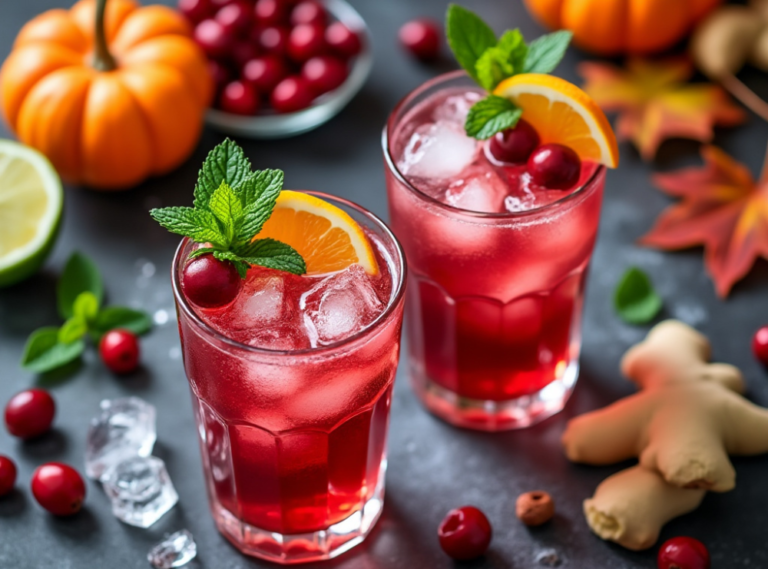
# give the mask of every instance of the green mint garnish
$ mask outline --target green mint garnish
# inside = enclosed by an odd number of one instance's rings
[[[527,45],[519,30],[506,31],[498,40],[492,29],[476,14],[456,4],[452,4],[448,7],[446,29],[448,42],[458,62],[466,71],[490,96],[474,104],[468,115],[465,127],[468,136],[483,140],[516,125],[522,113],[511,101],[489,94],[504,80],[520,73],[551,73],[563,57],[572,37],[572,32],[560,31],[545,35]]]
[[[67,262],[58,283],[57,289],[58,311],[65,322],[60,328],[52,327],[40,328],[32,333],[26,343],[21,363],[23,368],[36,373],[46,373],[76,361],[86,349],[85,337],[89,334],[96,343],[104,333],[116,328],[126,329],[138,335],[143,334],[151,329],[152,323],[150,316],[141,311],[119,306],[101,307],[104,291],[101,275],[93,262],[81,253],[73,253]]]
[[[252,264],[297,274],[304,274],[306,270],[305,262],[298,252],[287,244],[271,239],[253,239],[261,230],[271,215],[283,186],[284,174],[279,170],[251,171],[251,166],[242,149],[234,142],[228,139],[210,151],[200,171],[194,193],[194,207],[171,207],[150,210],[150,215],[165,228],[174,233],[188,237],[197,243],[207,245],[190,253],[191,258],[210,253],[219,260],[233,263],[241,277],[245,278],[248,269]]]
[[[639,268],[632,267],[623,275],[614,293],[614,306],[617,313],[625,322],[632,324],[644,324],[653,320],[661,310],[663,302],[661,298],[655,291],[648,275]]]

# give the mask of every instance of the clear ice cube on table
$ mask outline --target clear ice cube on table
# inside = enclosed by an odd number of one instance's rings
[[[411,136],[404,150],[403,155],[398,164],[399,168],[406,176],[430,179],[445,179],[457,176],[475,160],[477,155],[479,146],[476,140],[467,136],[462,125],[442,120],[435,123],[420,125]]]
[[[154,406],[137,397],[127,397],[110,400],[103,400],[100,405],[102,412],[91,420],[87,437],[86,460],[86,474],[91,478],[102,480],[111,468],[128,458],[138,456],[145,457],[151,454],[156,438],[156,412]]]
[[[140,457],[136,456],[123,461],[109,470],[103,482],[104,490],[111,501],[113,514],[124,523],[138,527],[146,528],[152,525],[178,502],[178,495],[172,483],[162,460],[155,457]]]
[[[197,553],[197,546],[191,533],[187,530],[181,530],[169,536],[161,542],[155,545],[149,552],[147,557],[150,564],[157,569],[170,569],[183,566],[196,557]]]

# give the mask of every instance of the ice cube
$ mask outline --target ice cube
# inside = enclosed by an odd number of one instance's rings
[[[303,349],[311,347],[309,341],[301,327],[301,321],[296,321],[288,324],[278,325],[274,325],[267,328],[257,329],[248,331],[247,336],[244,341],[251,346],[264,349],[286,351]]]
[[[151,454],[156,438],[156,412],[154,406],[137,397],[128,397],[101,401],[101,413],[92,419],[88,430],[85,462],[86,474],[91,478],[103,480],[109,469],[126,459],[138,456],[146,457]]]
[[[496,173],[489,171],[474,173],[470,177],[458,181],[451,185],[446,192],[445,200],[448,204],[458,208],[477,212],[498,213],[505,211],[504,205],[508,189],[506,185]]]
[[[284,306],[283,298],[284,294],[284,281],[280,277],[274,276],[256,278],[249,282],[245,291],[240,295],[231,311],[233,316],[232,327],[236,329],[245,329],[264,326],[282,318]]]
[[[377,295],[373,283],[360,265],[353,265],[347,269],[326,278],[302,295],[300,305],[304,315],[304,324],[312,346],[327,345],[349,336],[361,330],[373,321],[383,309],[384,305]]]
[[[113,514],[124,523],[146,529],[152,525],[178,502],[178,495],[170,479],[163,461],[155,457],[140,457],[136,456],[123,461],[109,470],[103,482],[105,492],[111,500]]]
[[[170,569],[183,566],[196,557],[197,553],[197,546],[191,533],[187,530],[181,530],[169,536],[161,542],[155,545],[149,552],[147,558],[150,564],[157,569]]]
[[[408,141],[398,165],[403,173],[410,177],[418,177],[430,179],[439,178],[450,178],[458,175],[476,159],[479,145],[476,140],[467,136],[461,125],[445,121],[438,122],[419,126]]]
[[[483,97],[480,93],[470,91],[460,95],[455,95],[447,97],[443,103],[437,106],[433,112],[433,117],[435,121],[446,121],[454,123],[463,128],[470,108]]]

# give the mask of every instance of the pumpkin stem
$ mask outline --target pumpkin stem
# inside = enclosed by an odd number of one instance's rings
[[[117,66],[115,60],[109,51],[106,36],[104,23],[107,0],[97,0],[95,16],[95,48],[93,62],[93,67],[100,71],[113,71]]]
[[[719,79],[723,87],[748,108],[763,119],[768,121],[768,103],[762,99],[744,83],[733,74],[723,74]]]

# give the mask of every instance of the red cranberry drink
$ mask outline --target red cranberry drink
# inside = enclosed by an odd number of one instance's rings
[[[616,164],[616,141],[603,114],[585,93],[561,79],[546,75],[561,57],[570,38],[567,33],[550,34],[527,46],[515,29],[496,40],[489,28],[487,42],[493,58],[511,57],[508,73],[489,79],[466,62],[468,51],[461,48],[461,35],[451,33],[474,17],[474,27],[486,25],[470,12],[456,6],[449,11],[448,39],[467,73],[458,72],[436,78],[410,94],[391,115],[383,137],[391,226],[405,248],[410,271],[408,291],[408,333],[411,380],[416,392],[430,410],[452,423],[487,431],[524,427],[561,410],[579,373],[580,323],[586,274],[597,233],[606,168]],[[539,54],[546,50],[551,56],[547,62]],[[519,51],[505,55],[513,43]],[[516,69],[539,71],[535,73],[515,73]]]
[[[181,242],[174,261],[173,274],[184,363],[191,389],[211,510],[218,528],[241,552],[280,563],[294,563],[332,558],[363,540],[379,517],[383,501],[387,427],[392,390],[398,359],[403,303],[404,262],[399,246],[382,222],[358,206],[326,195],[280,190],[283,174],[264,170],[237,180],[224,180],[234,196],[224,197],[218,188],[208,198],[196,190],[195,208],[173,208],[152,211],[155,218],[172,231],[178,229],[169,218],[181,209],[204,213],[188,213],[188,218],[212,219],[203,212],[210,211],[221,234],[178,230],[189,238]],[[208,161],[240,151],[228,141],[224,152],[213,151]],[[249,215],[266,203],[272,209],[260,212],[261,220]],[[205,165],[198,186],[205,183]],[[210,187],[225,187],[216,179]],[[231,225],[225,212],[234,212]]]

